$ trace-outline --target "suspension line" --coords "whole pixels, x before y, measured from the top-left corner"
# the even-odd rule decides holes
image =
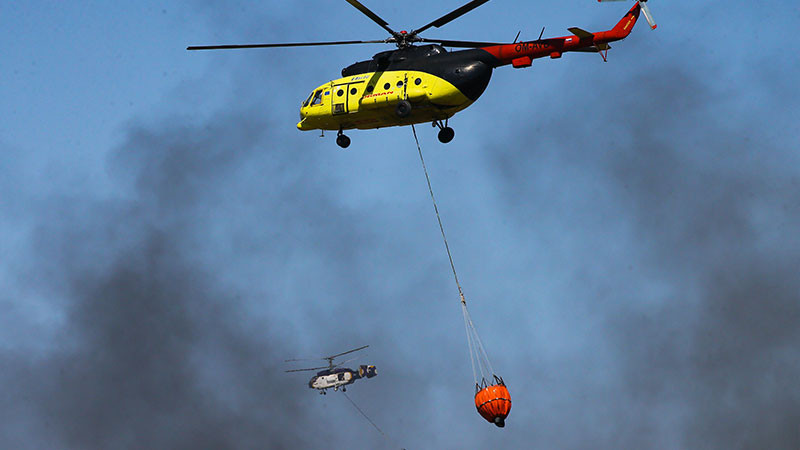
[[[458,278],[454,263],[433,191],[430,179],[421,149],[414,125],[412,123],[412,129],[422,166],[426,179],[435,212],[455,282],[457,286],[462,307],[473,374],[475,384],[479,385],[478,374],[479,371],[482,380],[490,378],[493,373],[493,369],[473,322],[468,311],[463,291]]]
[[[426,179],[432,201],[435,211],[440,230],[448,256],[450,264],[459,293],[461,303],[466,305],[465,299],[456,271],[453,260],[446,237],[442,222],[431,184],[429,176],[418,139],[414,124],[412,124],[412,129],[421,162]]]

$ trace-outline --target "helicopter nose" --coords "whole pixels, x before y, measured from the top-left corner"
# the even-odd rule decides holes
[[[300,120],[297,124],[297,128],[300,130],[304,130],[304,128],[303,124],[306,119],[307,115],[303,108],[301,107],[299,114],[300,118]]]

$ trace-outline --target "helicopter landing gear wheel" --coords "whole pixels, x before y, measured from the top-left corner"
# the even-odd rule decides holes
[[[441,121],[434,121],[432,125],[440,128],[438,135],[438,140],[442,143],[449,143],[454,138],[455,134],[454,130],[447,125],[448,119],[445,119],[444,123]]]
[[[346,392],[346,387],[342,387],[342,392]]]
[[[453,129],[449,127],[444,127],[439,131],[438,136],[438,140],[442,143],[449,143],[454,137],[455,133]]]
[[[339,135],[341,136],[337,136],[336,142],[342,149],[346,148],[350,145],[351,141],[349,137],[345,135]]]
[[[343,134],[343,131],[340,129],[337,136],[336,141],[337,145],[344,149],[345,148],[346,148],[350,145],[351,141],[349,137]]]
[[[405,118],[409,116],[411,112],[412,108],[411,103],[406,100],[402,100],[397,104],[395,112],[399,118]]]

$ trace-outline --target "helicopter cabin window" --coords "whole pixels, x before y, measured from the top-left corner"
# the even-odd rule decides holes
[[[312,99],[314,95],[314,91],[312,91],[308,97],[302,104],[303,108],[304,107],[308,106]]]
[[[355,95],[357,92],[357,88],[353,87],[352,89],[351,87],[350,93],[351,95]]]
[[[337,96],[341,97],[344,93],[345,92],[341,89],[340,88],[337,92]]]
[[[384,84],[384,90],[388,90],[390,87],[391,86],[390,83],[389,84],[388,82]]]
[[[422,81],[421,78],[416,78],[415,81],[415,85],[420,85]]]
[[[373,85],[369,85],[366,87],[366,91],[369,93],[373,92],[374,88],[374,86]]]
[[[315,93],[311,106],[320,104],[322,100],[322,90],[317,90]]]
[[[401,80],[397,82],[397,87],[399,88],[403,86],[403,81]]]

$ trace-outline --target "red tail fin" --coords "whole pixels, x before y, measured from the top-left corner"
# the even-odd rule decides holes
[[[597,38],[607,42],[623,39],[630,34],[641,12],[641,5],[637,2],[621,20],[610,30],[598,34]]]

